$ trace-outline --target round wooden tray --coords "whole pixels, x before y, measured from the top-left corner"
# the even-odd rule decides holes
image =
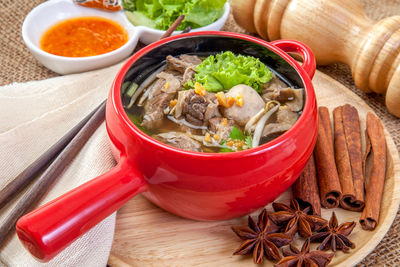
[[[210,222],[200,222],[184,219],[173,215],[153,205],[141,196],[137,196],[125,205],[118,212],[114,240],[109,259],[109,265],[113,267],[122,266],[253,266],[252,256],[233,256],[232,254],[239,246],[241,242],[229,228],[234,225],[247,225],[247,216],[228,221]],[[357,264],[373,250],[382,239],[390,227],[396,215],[400,200],[400,162],[398,152],[392,139],[385,129],[388,153],[387,170],[379,224],[374,231],[363,231],[358,223],[361,213],[348,211],[338,208],[332,210],[322,209],[322,217],[329,220],[331,214],[334,210],[340,223],[346,221],[356,221],[357,225],[350,237],[357,247],[348,253],[337,252],[330,266],[351,266]],[[372,109],[356,95],[341,84],[324,74],[317,71],[313,81],[319,106],[326,106],[332,111],[334,107],[348,103],[354,105],[359,111],[362,129],[365,129],[365,123],[366,113]],[[288,203],[291,196],[290,189],[276,201]],[[259,266],[273,266],[272,262],[266,260]],[[303,240],[298,240],[295,244],[300,248]],[[271,204],[266,208],[271,211]]]

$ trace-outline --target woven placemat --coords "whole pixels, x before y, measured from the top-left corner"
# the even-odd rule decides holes
[[[24,44],[21,35],[21,26],[24,18],[29,11],[34,7],[44,1],[40,0],[32,0],[28,1],[18,0],[12,1],[3,1],[0,5],[0,44],[0,86],[14,82],[23,82],[33,80],[39,80],[57,76],[58,75],[40,65],[32,56]],[[362,98],[367,104],[371,106],[382,120],[392,136],[397,147],[400,151],[400,120],[388,113],[385,107],[383,97],[375,94],[365,94],[355,86],[351,74],[349,67],[343,64],[332,64],[332,65],[320,67],[318,69],[339,81]],[[378,247],[357,266],[400,266],[400,213],[398,213],[395,221],[387,234]],[[379,1],[371,0],[362,0],[367,13],[372,19],[379,19],[388,16],[400,14],[400,1],[396,0],[383,0]],[[231,16],[223,30],[246,33],[245,31],[236,24]]]

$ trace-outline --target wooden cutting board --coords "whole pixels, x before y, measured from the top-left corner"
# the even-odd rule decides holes
[[[111,267],[144,266],[254,266],[251,256],[232,256],[233,251],[242,243],[229,228],[234,225],[246,225],[247,216],[227,221],[209,222],[199,222],[178,217],[167,212],[157,207],[141,196],[137,196],[126,204],[118,212],[114,240],[108,263]],[[337,252],[330,266],[348,266],[355,265],[370,253],[382,239],[390,227],[396,215],[400,200],[400,162],[398,152],[394,143],[387,131],[385,131],[388,151],[388,160],[387,173],[382,204],[381,216],[378,227],[372,232],[362,230],[358,222],[361,213],[346,211],[339,208],[331,210],[322,209],[322,217],[329,220],[332,211],[336,212],[339,222],[350,221],[356,221],[357,225],[350,237],[357,247],[348,254]],[[327,106],[332,111],[334,107],[347,103],[352,104],[358,109],[361,121],[361,126],[364,130],[366,113],[372,110],[365,102],[341,84],[328,76],[317,71],[313,81],[319,105]],[[290,189],[279,197],[278,201],[288,203],[291,194]],[[274,266],[267,259],[261,266]],[[296,245],[300,247],[303,241],[297,241]],[[266,208],[271,211],[271,204]]]

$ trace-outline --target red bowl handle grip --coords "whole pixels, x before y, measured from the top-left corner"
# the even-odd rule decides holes
[[[311,79],[312,79],[315,73],[316,67],[316,61],[314,55],[312,51],[309,47],[302,43],[298,41],[292,40],[276,40],[269,43],[279,48],[285,52],[293,52],[301,54],[303,61],[302,67],[306,72],[310,78]]]
[[[146,190],[146,184],[142,176],[137,169],[124,158],[121,158],[120,163],[114,168],[102,175],[72,190],[39,208],[25,215],[18,220],[16,228],[18,237],[23,244],[30,252],[34,256],[40,260],[46,262],[50,260],[75,240],[119,208],[126,202],[137,194]]]

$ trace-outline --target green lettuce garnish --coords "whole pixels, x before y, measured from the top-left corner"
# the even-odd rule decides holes
[[[226,140],[223,140],[221,144],[221,147],[219,153],[221,153],[234,152],[233,150],[227,147],[226,146]]]
[[[252,148],[252,146],[253,140],[251,135],[247,135],[245,138],[245,142],[248,148]]]
[[[242,131],[235,126],[234,125],[229,136],[230,139],[233,140],[245,140],[245,137]]]
[[[252,149],[252,138],[250,134],[245,135],[242,131],[235,126],[234,125],[230,133],[229,138],[231,140],[238,140],[245,141],[246,146],[250,149],[251,147]],[[221,144],[221,148],[219,152],[219,153],[232,152],[233,152],[233,150],[227,147],[226,144],[226,140],[222,140]]]
[[[193,28],[197,28],[205,26],[212,23],[221,17],[226,0],[145,0],[122,0],[122,5],[125,11],[126,16],[131,23],[135,25],[141,25],[162,30],[168,29],[175,20],[181,15],[185,15],[185,17],[181,24],[178,26],[177,30],[182,30],[189,26]]]
[[[272,73],[265,64],[264,64],[257,58],[250,56],[236,55],[229,51],[227,51],[220,54],[208,56],[201,64],[199,64],[196,68],[195,82],[198,82],[204,86],[207,91],[213,92],[226,91],[238,84],[244,84],[248,85],[260,93],[262,90],[262,85],[270,81],[272,77]]]

